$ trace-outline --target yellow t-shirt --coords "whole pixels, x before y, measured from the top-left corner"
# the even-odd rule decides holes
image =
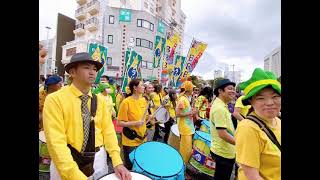
[[[151,97],[155,106],[153,109],[155,110],[161,105],[161,101],[162,99],[163,101],[162,96],[161,94],[158,94],[154,92],[152,94],[151,92]]]
[[[147,102],[144,97],[141,96],[138,100],[135,99],[131,96],[130,96],[125,99],[124,99],[120,105],[118,116],[118,120],[125,121],[140,121],[147,107]],[[141,144],[147,140],[146,138],[143,140],[136,138],[133,140],[128,139],[125,135],[122,134],[122,144],[126,146],[137,146]],[[145,135],[146,131],[146,124],[145,122],[142,126],[138,127],[130,127],[130,129],[132,129],[136,131],[138,135],[142,137]]]
[[[75,180],[87,180],[88,178],[79,170],[78,166],[71,155],[70,150],[66,145],[69,144],[80,152],[83,142],[83,121],[81,113],[81,100],[79,97],[84,94],[72,84],[71,85],[52,93],[47,96],[44,104],[43,115],[43,122],[47,145],[51,159],[54,163],[62,179]],[[104,145],[111,158],[114,167],[122,163],[120,155],[120,147],[119,149],[116,133],[110,115],[106,110],[106,101],[101,96],[97,96],[97,108],[96,115],[94,119],[95,125],[95,148]],[[88,103],[89,112],[91,108],[91,98],[89,98]],[[91,91],[87,94],[92,97]]]
[[[185,116],[183,117],[177,117],[177,120],[179,132],[182,135],[191,135],[195,133],[195,129],[194,124],[192,118],[192,116]],[[181,95],[178,100],[177,104],[177,108],[179,108],[182,113],[189,113],[192,111],[191,106],[188,99],[185,95]]]
[[[244,116],[245,117],[247,116],[248,112],[251,107],[251,105],[246,105],[245,107],[242,103],[242,101],[243,97],[246,97],[242,95],[242,96],[241,96],[237,99],[235,104],[235,108],[238,107],[236,108],[241,108],[240,114]]]
[[[107,105],[107,110],[110,114],[111,116],[113,112],[114,114],[115,112],[114,107],[114,103],[113,103],[111,95],[107,94],[107,96],[105,96],[101,93],[97,94],[100,95],[104,98],[106,99]]]
[[[206,119],[209,117],[206,117],[206,109],[208,105],[209,102],[208,101],[206,97],[201,95],[202,96],[200,96],[196,99],[195,106],[196,108],[199,112],[199,116],[204,119]]]
[[[171,101],[169,97],[169,95],[168,95],[163,99],[168,99],[167,104],[166,102],[165,107],[168,111],[170,115],[170,117],[174,119],[176,116],[175,109],[172,102]]]
[[[217,97],[214,101],[211,107],[210,112],[210,123],[211,137],[212,137],[210,150],[214,153],[225,158],[231,159],[235,158],[235,146],[227,142],[219,137],[218,133],[216,128],[225,128],[230,135],[234,136],[235,129],[234,128],[231,117],[231,113],[229,111],[227,104],[224,103],[221,99]]]
[[[265,180],[281,180],[281,151],[277,147],[259,127],[257,124],[250,120],[244,118],[238,125],[235,136],[236,140],[236,161],[241,164],[242,164],[258,169],[261,177]],[[274,127],[271,126],[270,122],[264,121],[266,123],[270,130],[272,130],[276,137],[279,143],[281,144],[281,120],[278,118],[276,118],[276,126]],[[247,179],[243,171],[240,166],[239,171],[239,180],[245,180]],[[257,116],[253,111],[253,115]]]
[[[118,113],[120,105],[124,98],[122,94],[120,93],[118,93],[116,97],[116,109]]]
[[[43,110],[44,102],[47,95],[46,91],[43,89],[40,91],[39,92],[39,112],[42,112]]]

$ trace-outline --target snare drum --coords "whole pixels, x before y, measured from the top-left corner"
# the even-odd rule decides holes
[[[183,160],[179,152],[169,145],[159,142],[152,141],[154,142],[147,142],[142,144],[129,154],[129,157],[133,165],[133,169],[132,170],[143,174],[155,180],[184,180],[184,165]]]
[[[157,122],[162,123],[167,123],[165,122],[169,121],[170,117],[170,115],[166,108],[162,107],[160,107],[155,111],[154,116]]]
[[[201,126],[200,127],[200,131],[207,133],[211,134],[210,133],[210,121],[206,119],[202,119]]]
[[[51,159],[47,148],[45,136],[44,131],[40,131],[39,134],[39,172],[50,172],[50,165]]]
[[[152,179],[142,174],[135,172],[130,172],[131,176],[132,176],[132,180],[152,180]],[[99,178],[99,180],[121,180],[114,174],[116,173],[113,173],[109,174],[103,177]]]
[[[171,126],[170,132],[168,140],[168,144],[172,146],[178,151],[179,151],[180,143],[180,136],[178,126],[179,125],[175,124]]]
[[[211,157],[210,150],[211,138],[211,134],[200,131],[196,131],[194,135],[193,144],[193,150],[191,158],[190,157],[189,163],[195,168],[202,173],[212,176],[214,175],[215,167],[215,163],[213,159]]]

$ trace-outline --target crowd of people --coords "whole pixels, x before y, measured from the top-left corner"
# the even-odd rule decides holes
[[[51,161],[49,171],[41,174],[47,174],[46,178],[54,180],[61,179],[75,180],[84,179],[96,179],[108,171],[108,159],[112,161],[112,169],[119,178],[124,180],[131,179],[130,171],[134,169],[129,154],[142,144],[149,141],[159,141],[167,144],[171,127],[176,123],[179,131],[179,151],[185,165],[187,165],[193,153],[193,141],[194,135],[200,128],[204,121],[209,121],[211,138],[210,151],[211,158],[215,161],[215,172],[211,176],[216,180],[230,180],[233,169],[238,180],[281,179],[281,149],[281,122],[279,116],[281,108],[281,86],[273,73],[256,68],[250,79],[240,84],[241,93],[235,90],[236,84],[228,79],[219,80],[214,87],[197,87],[190,81],[186,81],[179,87],[164,87],[157,81],[152,82],[134,79],[129,82],[125,92],[121,92],[121,86],[117,84],[107,76],[102,76],[99,84],[94,84],[98,71],[102,67],[101,63],[93,60],[88,53],[78,53],[73,55],[70,61],[65,67],[66,72],[70,75],[68,84],[64,83],[62,76],[52,75],[46,79],[40,78],[41,82],[39,86],[39,130],[44,132],[47,146]],[[157,119],[156,114],[162,107],[169,113],[169,118],[164,123],[160,123],[163,119]],[[185,179],[193,179],[192,175],[185,171],[184,175]]]

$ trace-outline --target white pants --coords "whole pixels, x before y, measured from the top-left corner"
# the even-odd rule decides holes
[[[104,147],[100,147],[100,149],[99,151],[95,153],[94,161],[93,165],[94,173],[92,176],[95,178],[93,179],[97,179],[108,173],[107,156],[106,151]],[[61,180],[61,178],[53,162],[54,161],[51,161],[50,168],[50,180]]]

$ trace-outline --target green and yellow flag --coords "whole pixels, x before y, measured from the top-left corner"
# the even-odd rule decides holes
[[[99,84],[100,82],[100,78],[104,72],[105,70],[105,66],[107,58],[107,48],[103,46],[96,44],[92,44],[92,42],[89,46],[89,53],[93,59],[93,60],[101,62],[103,65],[103,66],[99,71],[96,78],[95,83],[95,84]]]
[[[126,62],[125,64],[126,68],[125,73],[122,80],[123,80],[122,88],[122,92],[125,92],[125,89],[126,87],[132,79],[135,79],[141,76],[140,72],[139,71],[139,66],[142,59],[142,56],[138,54],[134,51],[127,51],[126,56]],[[130,59],[129,57],[130,54]]]
[[[176,55],[175,58],[174,69],[170,79],[171,79],[173,86],[177,87],[177,83],[180,76],[182,72],[184,65],[186,57],[178,55]]]
[[[163,54],[165,45],[165,40],[166,42],[165,38],[159,37],[161,36],[156,36],[155,43],[155,48],[153,62],[153,68],[158,68],[160,65],[160,60]]]

